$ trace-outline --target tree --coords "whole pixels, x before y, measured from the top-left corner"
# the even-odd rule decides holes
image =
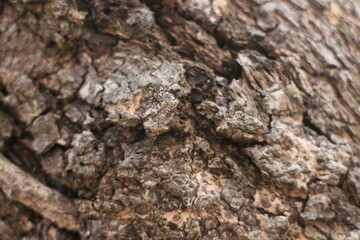
[[[360,2],[349,0],[153,0],[98,1],[90,0],[66,1],[1,0],[0,5],[0,150],[0,239],[262,239],[360,239],[360,74]]]

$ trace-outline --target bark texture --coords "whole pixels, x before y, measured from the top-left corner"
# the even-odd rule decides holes
[[[357,0],[104,0],[0,0],[0,151],[4,156],[0,155],[0,238],[4,240],[25,239],[211,239],[282,240],[355,240],[360,238],[360,4]]]

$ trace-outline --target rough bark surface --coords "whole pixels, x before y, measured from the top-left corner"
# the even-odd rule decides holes
[[[0,0],[0,151],[4,156],[0,155],[0,236],[1,240],[30,239],[237,239],[259,240],[272,239],[355,240],[360,238],[360,0],[344,0],[110,0]]]

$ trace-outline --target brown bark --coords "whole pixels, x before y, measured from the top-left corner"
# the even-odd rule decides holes
[[[349,0],[153,0],[100,1],[96,0],[66,1],[0,0],[0,152],[6,157],[0,156],[0,239],[278,239],[360,239],[360,76],[360,2]]]
[[[77,214],[77,210],[73,204],[73,203],[56,191],[45,186],[10,162],[5,157],[0,154],[0,184],[4,193],[13,201],[17,201],[29,207],[55,223],[60,227],[73,231],[80,231],[80,225]]]

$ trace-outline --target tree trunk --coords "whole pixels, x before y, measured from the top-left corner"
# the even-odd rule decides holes
[[[1,240],[30,239],[243,239],[253,240],[278,239],[349,240],[360,239],[360,0],[125,0],[121,1],[105,0],[0,0],[0,153],[0,236]]]

